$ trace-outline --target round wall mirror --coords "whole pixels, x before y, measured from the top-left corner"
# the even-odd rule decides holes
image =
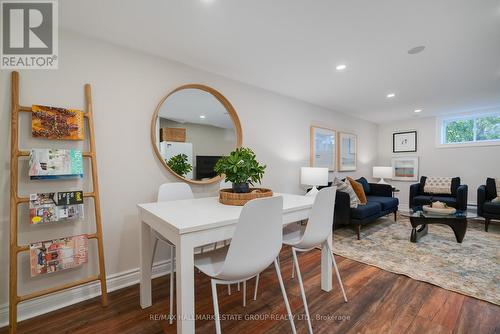
[[[198,84],[190,84],[179,87],[164,97],[158,105],[152,119],[151,138],[155,153],[165,167],[177,177],[189,183],[202,184],[207,184],[219,181],[220,177],[214,172],[214,167],[219,158],[228,154],[242,144],[242,132],[239,119],[233,107],[225,97],[213,88]]]

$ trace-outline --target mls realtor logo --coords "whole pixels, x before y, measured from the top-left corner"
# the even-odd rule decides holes
[[[58,24],[57,1],[45,0],[47,1],[1,1],[1,17],[2,21],[1,28],[1,59],[0,68],[5,69],[57,69],[58,65]]]

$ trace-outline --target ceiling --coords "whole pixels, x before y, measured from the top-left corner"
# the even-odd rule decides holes
[[[217,100],[212,94],[198,89],[184,89],[176,92],[168,97],[160,107],[159,116],[165,118],[181,123],[190,123],[213,126],[226,129],[233,129],[234,125],[230,116],[222,103]]]
[[[61,23],[64,28],[148,53],[164,57],[282,94],[378,123],[415,117],[414,109],[422,109],[419,117],[500,106],[500,0],[313,0],[144,0],[67,0],[59,2]],[[413,55],[407,53],[408,49],[420,45],[427,47],[423,52]],[[338,71],[334,68],[341,63],[348,65],[344,71]],[[390,100],[385,96],[392,92],[397,95]]]

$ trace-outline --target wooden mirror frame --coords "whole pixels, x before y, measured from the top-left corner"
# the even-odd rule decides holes
[[[153,115],[151,126],[151,141],[156,156],[167,170],[179,179],[191,184],[204,185],[211,184],[219,181],[223,178],[220,176],[216,176],[210,179],[198,181],[199,180],[192,180],[179,175],[172,170],[163,158],[156,144],[158,133],[156,133],[156,126],[161,106],[169,97],[180,90],[189,89],[198,89],[209,93],[215,97],[225,108],[228,112],[231,119],[234,125],[236,134],[236,144],[235,148],[241,147],[242,143],[242,130],[239,118],[234,108],[228,100],[218,91],[208,86],[200,84],[186,84],[175,89],[162,98],[158,104]]]

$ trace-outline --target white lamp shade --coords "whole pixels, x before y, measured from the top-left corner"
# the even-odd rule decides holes
[[[328,172],[329,172],[328,168],[316,167],[301,167],[301,184],[311,186],[326,186],[328,183]]]
[[[392,178],[392,167],[376,166],[374,166],[373,169],[373,177],[376,178]]]

